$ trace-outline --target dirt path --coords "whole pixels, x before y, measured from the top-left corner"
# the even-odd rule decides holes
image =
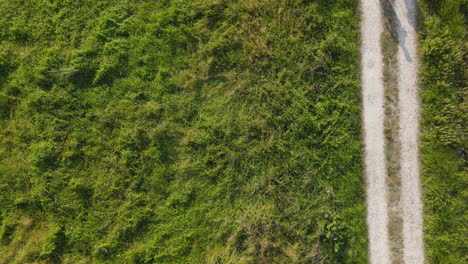
[[[367,182],[367,218],[369,245],[369,255],[370,263],[377,264],[385,264],[390,263],[390,255],[387,223],[388,225],[387,194],[385,183],[387,173],[386,168],[384,146],[385,146],[384,129],[384,97],[383,72],[383,60],[381,46],[381,37],[383,29],[382,16],[379,0],[361,0],[362,14],[361,30],[362,38],[362,45],[361,49],[362,59],[362,86],[363,114],[364,137],[365,143],[365,170]]]
[[[417,11],[416,0],[395,0],[394,7],[398,22],[398,33],[399,49],[398,53],[399,75],[399,101],[400,115],[399,136],[401,147],[400,165],[401,187],[401,200],[403,224],[403,254],[404,262],[408,264],[424,264],[423,226],[422,213],[421,190],[419,175],[419,153],[418,149],[419,127],[419,112],[418,85],[417,37],[416,24],[416,13]]]
[[[380,0],[361,0],[362,12],[362,22],[361,26],[362,38],[362,78],[363,120],[365,147],[365,158],[367,186],[367,217],[369,244],[369,255],[370,263],[377,264],[384,264],[393,262],[390,252],[389,229],[389,204],[388,187],[386,181],[388,177],[386,158],[384,129],[385,113],[385,88],[383,78],[383,58],[381,44],[381,38],[383,30],[383,12]],[[400,160],[399,178],[401,182],[400,197],[397,208],[398,214],[402,216],[403,237],[394,242],[399,243],[403,242],[403,262],[407,264],[424,264],[424,246],[423,242],[421,189],[419,177],[419,112],[417,42],[416,15],[417,9],[416,0],[391,0],[392,15],[395,25],[394,31],[398,39],[398,92],[399,124],[398,133]],[[401,260],[393,259],[400,264]]]

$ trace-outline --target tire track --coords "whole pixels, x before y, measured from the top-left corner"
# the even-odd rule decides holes
[[[423,227],[421,192],[419,172],[419,107],[418,84],[417,36],[416,19],[417,7],[416,0],[395,0],[394,6],[396,15],[398,22],[398,33],[399,49],[398,53],[399,75],[399,101],[400,115],[399,136],[401,147],[400,165],[401,185],[401,199],[403,222],[403,254],[404,262],[408,264],[424,264],[424,258]]]
[[[385,115],[384,108],[383,60],[381,45],[381,36],[383,31],[382,12],[380,5],[379,0],[361,0],[362,14],[361,30],[362,38],[361,54],[362,58],[362,89],[363,111],[363,122],[365,146],[365,169],[367,184],[367,217],[369,248],[369,255],[370,263],[377,264],[385,264],[390,263],[390,256],[388,232],[388,213],[386,179],[387,174],[384,148],[385,144],[384,131],[384,119]]]

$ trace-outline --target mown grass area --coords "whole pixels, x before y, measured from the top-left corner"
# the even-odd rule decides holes
[[[421,29],[421,48],[422,66],[421,70],[422,100],[422,135],[421,144],[422,166],[422,176],[424,191],[425,215],[425,238],[428,260],[432,263],[466,263],[468,249],[466,241],[468,217],[466,213],[467,185],[467,132],[468,115],[467,94],[468,58],[466,32],[467,19],[465,15],[468,8],[468,2],[464,0],[455,0],[433,1],[419,1],[424,22]]]
[[[365,263],[366,259],[365,197],[361,157],[359,60],[359,15],[357,1],[347,0],[264,0],[136,1],[46,0],[26,1],[12,0],[0,2],[0,263],[336,263]]]

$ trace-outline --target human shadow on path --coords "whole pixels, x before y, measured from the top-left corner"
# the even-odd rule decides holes
[[[395,1],[389,0],[380,0],[380,3],[384,12],[384,15],[388,29],[390,32],[392,37],[398,44],[401,48],[407,61],[413,62],[413,58],[406,47],[405,43],[408,36],[408,32],[404,30],[403,26],[401,22],[396,13],[394,5],[401,4]],[[404,0],[404,5],[405,3],[406,8],[402,8],[402,10],[415,10],[411,0]],[[410,26],[416,29],[416,23],[413,19],[409,19]]]

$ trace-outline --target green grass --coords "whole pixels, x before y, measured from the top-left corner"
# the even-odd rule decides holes
[[[334,1],[238,1],[216,0],[186,1],[167,0],[161,1],[18,1],[0,1],[0,263],[362,263],[366,261],[365,196],[361,160],[359,58],[359,16],[357,1],[346,0]]]
[[[419,1],[424,21],[421,31],[421,48],[422,66],[421,70],[422,100],[422,131],[421,148],[425,211],[425,239],[427,256],[431,263],[466,263],[468,254],[466,239],[468,218],[466,212],[467,162],[462,153],[467,151],[467,129],[466,125],[468,120],[467,109],[467,78],[466,19],[463,15],[463,11],[467,9],[467,1],[457,0],[445,0],[443,1]]]

